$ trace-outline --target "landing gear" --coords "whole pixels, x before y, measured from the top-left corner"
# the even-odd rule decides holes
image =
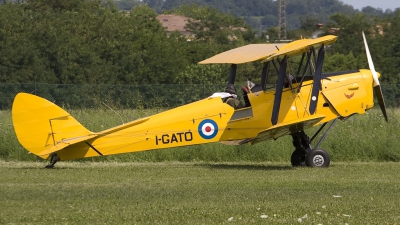
[[[307,150],[308,149],[310,145],[310,141],[308,137],[303,130],[299,132],[291,134],[291,135],[293,139],[293,144],[296,150],[292,153],[291,158],[291,162],[292,166],[297,167],[306,165],[305,161]]]
[[[321,149],[314,149],[307,153],[307,154],[305,158],[305,162],[308,167],[329,167],[330,163],[330,157],[328,153],[325,150]]]
[[[60,162],[60,159],[57,154],[58,153],[53,152],[55,153],[51,153],[50,156],[50,164],[46,165],[45,169],[46,168],[54,168],[54,166],[59,160]]]
[[[325,126],[327,123],[323,124],[321,127],[314,135],[311,139],[306,135],[304,131],[301,131],[293,133],[291,135],[293,139],[293,144],[295,149],[291,156],[291,162],[292,166],[296,167],[300,166],[317,167],[321,168],[324,167],[329,167],[330,163],[330,156],[325,150],[318,148],[319,146],[330,130],[336,122],[338,118],[336,118],[330,125],[314,148],[311,147],[311,142],[319,133]]]
[[[305,156],[306,156],[305,152],[301,151],[296,149],[292,154],[291,157],[291,162],[292,166],[297,167],[303,166],[307,165],[305,163]]]

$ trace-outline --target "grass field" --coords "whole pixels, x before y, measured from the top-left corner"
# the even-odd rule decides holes
[[[55,169],[43,169],[45,163],[27,162],[10,162],[0,161],[0,224],[301,224],[398,224],[400,220],[400,163],[393,162],[381,163],[376,162],[364,163],[332,163],[330,167],[325,169],[293,168],[287,163],[200,163],[181,163],[173,162],[151,163],[75,162],[59,162]]]

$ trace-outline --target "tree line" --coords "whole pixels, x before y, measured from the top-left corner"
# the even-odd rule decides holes
[[[191,5],[208,6],[214,8],[223,13],[235,15],[242,18],[255,29],[262,29],[266,27],[274,26],[278,26],[278,7],[279,1],[273,0],[188,0],[123,0],[115,2],[118,9],[125,10],[129,10],[136,5],[145,4],[152,8],[159,14],[167,10],[175,9],[182,5]],[[346,4],[339,0],[286,0],[286,17],[288,29],[299,29],[302,24],[298,17],[311,17],[319,23],[326,23],[330,20],[329,16],[337,12],[345,14],[352,15],[361,12],[373,17],[378,16],[384,16],[394,13],[389,9],[385,10],[368,6],[360,10],[355,9],[351,6]]]
[[[132,8],[129,12],[121,11],[110,1],[104,3],[100,0],[80,0],[62,1],[32,0],[23,4],[4,3],[0,5],[0,83],[99,84],[199,84],[226,83],[229,65],[197,65],[198,62],[223,51],[251,43],[275,42],[277,38],[277,27],[271,26],[258,37],[255,30],[241,18],[230,14],[223,13],[212,7],[195,5],[185,5],[163,12],[187,16],[191,18],[186,28],[195,35],[189,39],[177,32],[168,34],[157,19],[157,12],[147,5],[140,4]],[[400,9],[384,16],[374,17],[361,12],[352,15],[340,13],[330,15],[330,22],[320,29],[320,36],[332,32],[339,36],[338,41],[329,48],[324,66],[324,71],[348,70],[358,68],[368,68],[362,41],[361,31],[365,30],[376,69],[382,73],[381,82],[391,84],[389,101],[400,102],[399,86],[400,48]],[[293,40],[311,36],[316,30],[312,18],[303,18],[303,23],[300,29],[288,31],[288,38]],[[257,78],[261,70],[260,62],[241,66],[238,79]]]
[[[52,1],[32,0],[27,4],[16,4],[8,3],[0,5],[0,82],[15,83],[30,83],[34,82],[68,84],[74,83],[113,84],[202,83],[223,82],[221,71],[225,66],[197,66],[198,62],[214,54],[251,42],[255,41],[255,36],[250,26],[246,25],[242,19],[229,15],[220,13],[216,10],[208,7],[191,7],[192,14],[197,18],[200,14],[204,17],[200,24],[191,23],[192,31],[198,36],[192,41],[177,32],[168,34],[160,22],[156,19],[157,13],[146,5],[135,6],[130,12],[120,12],[111,1],[103,5],[101,1]],[[191,73],[209,73],[209,76],[191,75]],[[247,30],[234,29],[230,26],[247,28]]]

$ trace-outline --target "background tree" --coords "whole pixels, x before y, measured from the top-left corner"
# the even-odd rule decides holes
[[[351,50],[356,56],[364,52],[363,47],[362,31],[364,31],[368,37],[371,33],[371,27],[373,27],[373,21],[369,19],[367,15],[361,13],[355,14],[351,16],[345,14],[337,13],[330,17],[332,21],[326,27],[326,29],[334,29],[335,33],[334,34],[340,37],[332,48],[334,48],[334,51],[342,53],[347,55]]]

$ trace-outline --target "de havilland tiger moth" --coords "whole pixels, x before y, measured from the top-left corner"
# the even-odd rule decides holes
[[[17,138],[21,145],[30,152],[51,162],[45,167],[53,169],[55,162],[74,159],[161,149],[218,142],[229,145],[253,145],[262,141],[275,140],[285,135],[292,135],[294,150],[291,156],[292,166],[325,167],[330,166],[330,155],[319,146],[337,120],[345,120],[353,115],[362,114],[374,107],[374,91],[386,121],[388,120],[379,80],[380,75],[375,70],[365,37],[363,32],[363,38],[370,69],[359,69],[348,71],[323,73],[323,66],[326,47],[337,41],[337,36],[330,35],[312,39],[301,39],[285,44],[251,44],[224,52],[200,62],[200,64],[211,64],[218,63],[231,64],[231,70],[228,79],[228,86],[234,86],[237,67],[241,64],[259,61],[263,66],[260,76],[261,83],[255,85],[250,82],[242,88],[245,103],[243,107],[235,108],[225,102],[232,97],[232,93],[215,93],[204,99],[150,116],[127,123],[99,132],[91,132],[82,125],[71,115],[60,107],[41,97],[26,93],[17,93],[12,108],[12,120]],[[266,82],[271,73],[278,78],[273,88],[267,88]],[[320,127],[311,139],[306,135],[305,130],[316,126]],[[313,147],[312,143],[317,136],[323,136]],[[290,64],[297,59],[296,67]]]

